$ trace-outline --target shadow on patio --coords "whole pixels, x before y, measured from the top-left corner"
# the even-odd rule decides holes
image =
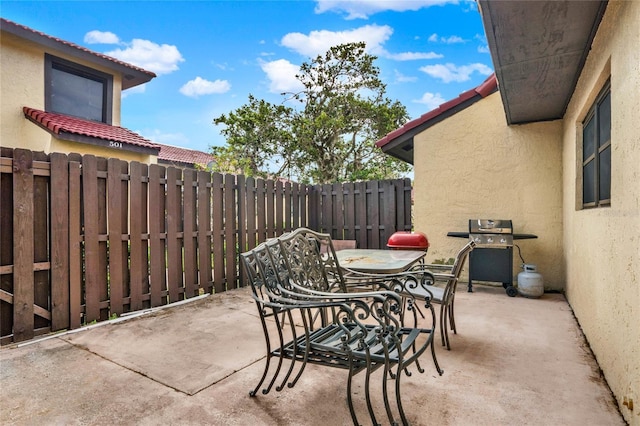
[[[251,398],[248,394],[260,378],[263,368],[264,340],[249,288],[244,288],[157,311],[130,320],[0,350],[2,394],[0,405],[0,424],[199,424],[222,425],[320,425],[351,424],[346,401],[346,372],[309,365],[296,387]],[[541,299],[509,298],[501,288],[476,285],[474,293],[457,292],[456,318],[459,334],[451,336],[452,351],[443,350],[437,335],[436,351],[445,375],[438,377],[428,353],[423,355],[424,373],[402,378],[403,403],[411,424],[465,425],[469,424],[506,425],[624,425],[618,409],[563,295],[546,293]],[[356,401],[356,409],[363,419],[367,419],[365,402]],[[373,400],[383,420],[383,402]],[[356,376],[355,385],[361,386],[362,377]]]

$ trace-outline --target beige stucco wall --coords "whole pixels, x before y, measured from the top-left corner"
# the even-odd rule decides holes
[[[559,290],[564,289],[565,273],[562,260],[562,226],[561,121],[507,127],[500,96],[497,92],[415,136],[414,144],[414,210],[415,230],[427,233],[431,246],[428,253],[428,260],[452,258],[466,240],[446,236],[448,231],[468,231],[468,219],[476,218],[495,219],[512,219],[515,233],[529,233],[538,235],[538,239],[516,241],[526,262],[536,264],[544,278],[545,288]],[[514,280],[521,269],[517,248],[514,248]]]
[[[639,96],[640,90],[640,1],[609,3],[591,50],[564,119],[563,147],[564,191],[563,207],[565,259],[567,267],[567,297],[627,421],[634,425],[640,425],[640,134],[638,127],[640,120]],[[612,148],[611,207],[580,209],[579,171],[577,151],[581,144],[581,122],[608,77],[611,77]],[[623,404],[625,398],[634,400],[634,412]]]

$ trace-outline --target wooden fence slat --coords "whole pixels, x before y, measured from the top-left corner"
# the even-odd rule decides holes
[[[275,183],[273,180],[269,180],[265,183],[267,184],[266,191],[266,210],[267,214],[266,217],[267,223],[266,228],[267,232],[266,238],[271,238],[276,236],[275,200]]]
[[[356,212],[358,233],[357,239],[358,247],[365,248],[374,248],[368,244],[368,217],[367,192],[366,190],[367,182],[357,182],[355,185],[355,190],[357,213]]]
[[[237,225],[236,220],[237,216],[236,212],[237,194],[235,188],[235,179],[233,175],[225,175],[224,184],[224,219],[225,241],[225,278],[226,285],[225,290],[236,288],[236,281],[235,248],[238,243],[237,234]]]
[[[42,152],[33,152],[33,185],[34,189],[33,196],[34,232],[34,263],[44,262],[50,265],[49,260],[50,237],[49,232],[50,200],[49,194],[50,166],[48,155]],[[34,321],[34,330],[38,330],[40,334],[50,331],[51,327],[50,314],[50,266],[45,269],[34,269],[34,305],[42,310],[36,309]],[[37,168],[36,164],[43,165],[44,169]],[[43,313],[47,315],[42,315],[37,312]]]
[[[108,234],[107,211],[107,188],[108,166],[108,159],[101,157],[96,157],[97,169],[97,177],[98,213],[96,218],[87,218],[94,221],[97,218],[98,224],[98,247],[99,251],[98,260],[99,269],[97,274],[99,285],[99,301],[100,315],[99,320],[107,320],[109,317],[109,293],[108,270]]]
[[[284,215],[283,221],[284,225],[284,230],[289,233],[292,229],[292,220],[291,216],[292,210],[292,198],[291,183],[287,181],[284,184],[284,211],[283,209]]]
[[[223,234],[224,224],[224,218],[225,204],[223,186],[223,174],[215,173],[212,180],[212,209],[213,213],[212,228],[212,238],[211,245],[213,246],[214,284],[215,293],[223,292],[226,288],[225,284],[226,280],[225,261],[224,255],[225,237]]]
[[[100,319],[100,280],[99,276],[100,262],[99,257],[100,253],[98,235],[99,237],[99,224],[97,219],[99,212],[98,198],[97,169],[97,164],[96,157],[92,155],[84,155],[82,163],[82,186],[83,196],[82,203],[83,207],[84,243],[85,287],[85,292],[84,296],[85,304],[85,323]]]
[[[278,180],[275,184],[275,236],[283,235],[284,229],[284,202],[284,190],[282,181]]]
[[[380,246],[384,247],[388,239],[387,234],[392,223],[395,223],[395,203],[393,195],[393,187],[389,193],[389,180],[378,182],[378,203],[379,214],[378,237]],[[389,214],[393,212],[393,215]]]
[[[51,285],[52,331],[56,331],[69,328],[70,324],[70,292],[69,285],[70,281],[69,268],[69,220],[70,216],[69,209],[69,165],[67,155],[59,153],[51,153],[51,188],[55,188],[51,193],[51,212],[50,216],[51,226]]]
[[[81,202],[82,198],[81,185],[81,164],[77,161],[72,161],[69,157],[69,264],[69,281],[70,329],[79,328],[82,324],[82,306],[83,302],[82,291],[82,265],[84,246],[82,241],[81,218]]]
[[[246,216],[247,244],[245,248],[240,251],[244,251],[252,249],[256,246],[257,235],[256,224],[257,217],[256,212],[256,187],[254,178],[250,177],[246,179]]]
[[[266,240],[267,231],[266,212],[266,194],[265,183],[264,179],[258,178],[256,184],[256,202],[257,238],[257,244],[261,243]]]
[[[146,212],[142,206],[142,199],[146,198],[146,194],[143,190],[142,185],[142,165],[138,162],[130,162],[130,194],[129,215],[130,241],[129,252],[130,271],[129,278],[130,310],[134,311],[142,309],[143,277],[147,277],[146,247],[143,260],[142,230],[143,214],[146,216]]]
[[[129,206],[121,204],[122,200],[121,191],[121,167],[120,160],[111,157],[108,161],[108,172],[107,185],[108,203],[107,207],[108,223],[109,259],[109,288],[110,312],[119,316],[123,313],[123,291],[124,279],[123,266],[122,225],[122,209],[126,210]]]
[[[292,205],[292,229],[297,229],[300,225],[300,205],[301,201],[300,190],[300,184],[294,182],[291,187]]]
[[[412,210],[413,206],[412,199],[412,184],[410,178],[405,178],[403,191],[400,196],[400,197],[404,198],[403,205],[404,216],[405,215],[403,224],[404,226],[403,230],[408,231],[412,231]]]
[[[150,302],[152,307],[160,306],[166,303],[166,298],[162,296],[166,281],[165,270],[165,240],[161,238],[161,234],[164,230],[165,222],[165,211],[164,198],[165,194],[164,185],[160,181],[164,176],[164,168],[153,164],[149,166],[149,234],[150,256]]]
[[[344,197],[345,236],[344,238],[348,240],[356,240],[356,235],[355,227],[356,221],[355,210],[354,183],[346,183],[343,185]]]
[[[6,171],[0,172],[0,266],[13,268],[14,251],[13,236],[13,181],[12,166]],[[13,304],[3,299],[0,302],[0,342],[5,343],[10,343],[12,338],[13,330]],[[0,290],[12,294],[14,289],[13,278],[13,272],[9,272],[0,274]],[[13,152],[14,151],[0,146],[1,157],[6,157],[12,163]]]
[[[197,191],[198,197],[197,201],[198,217],[198,233],[197,237],[200,287],[204,289],[206,293],[213,293],[212,262],[212,240],[215,234],[211,234],[212,226],[212,197],[211,184],[212,174],[202,171],[198,172],[197,179],[198,186]]]
[[[182,215],[181,202],[181,194],[177,182],[181,178],[180,174],[180,170],[174,167],[169,167],[166,172],[167,188],[166,216],[167,228],[166,244],[167,248],[167,265],[168,269],[167,273],[168,279],[167,285],[169,293],[169,302],[172,303],[181,300],[180,294],[184,294],[182,279],[183,277],[181,241],[179,240],[178,235]]]
[[[198,295],[197,274],[197,264],[195,240],[194,235],[196,228],[196,187],[194,187],[196,170],[191,170],[185,169],[183,172],[183,235],[184,260],[184,282],[185,298],[190,298]]]
[[[33,272],[34,254],[34,219],[33,214],[34,204],[33,172],[32,168],[33,152],[22,149],[15,149],[13,160],[13,208],[13,239],[14,251],[13,270],[14,276],[13,309],[13,334],[15,342],[27,340],[34,337],[34,276]]]
[[[343,185],[339,183],[334,183],[333,185],[332,192],[334,195],[335,204],[332,210],[333,220],[335,232],[334,237],[336,239],[341,240],[345,239],[344,234],[345,221],[344,214],[344,192]]]
[[[368,207],[367,212],[368,210],[369,221],[371,228],[371,234],[370,243],[372,247],[379,248],[380,246],[380,204],[379,183],[376,181],[371,181],[367,183],[367,190],[370,194]]]

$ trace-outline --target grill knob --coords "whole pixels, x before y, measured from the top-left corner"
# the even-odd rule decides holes
[[[493,243],[493,237],[488,237],[487,240],[488,243]]]
[[[504,238],[501,238],[500,242],[502,243],[506,243],[506,241],[507,243],[506,238],[502,237]]]

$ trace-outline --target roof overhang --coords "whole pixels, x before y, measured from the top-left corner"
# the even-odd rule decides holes
[[[495,74],[491,74],[481,85],[462,93],[456,98],[442,104],[437,108],[415,119],[408,122],[400,128],[395,130],[376,142],[376,146],[382,149],[383,152],[407,163],[413,164],[414,158],[414,136],[424,131],[428,128],[454,115],[493,93],[497,90],[497,82]]]
[[[122,90],[137,86],[148,82],[156,76],[156,74],[136,66],[97,52],[92,51],[76,44],[59,39],[8,20],[2,18],[0,29],[4,32],[40,45],[46,49],[55,50],[71,57],[91,63],[96,64],[111,70],[115,73],[120,74],[122,78]]]
[[[608,2],[604,1],[508,1],[478,0],[484,26],[508,123],[515,124],[559,119],[563,117],[585,62]]]

